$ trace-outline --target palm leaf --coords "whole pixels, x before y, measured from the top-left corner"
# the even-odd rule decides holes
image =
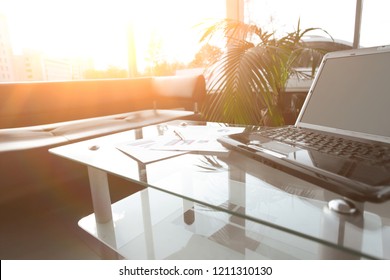
[[[256,26],[230,20],[222,20],[208,26],[202,36],[201,41],[210,40],[222,34],[226,45],[226,52],[208,69],[210,74],[209,78],[208,99],[202,110],[207,120],[237,124],[265,124],[265,117],[271,121],[267,124],[276,125],[283,125],[283,95],[287,81],[296,71],[294,67],[298,63],[301,56],[308,51],[302,42],[302,38],[308,33],[319,28],[312,28],[301,30],[299,20],[296,31],[287,34],[280,39],[276,39],[273,33],[269,33]],[[313,64],[313,73],[316,65]]]

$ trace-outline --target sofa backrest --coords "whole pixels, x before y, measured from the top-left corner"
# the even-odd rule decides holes
[[[175,76],[155,77],[152,82],[155,95],[155,107],[162,109],[177,108],[182,107],[186,110],[191,111],[198,112],[199,105],[203,103],[206,95],[205,92],[205,80],[203,75],[198,76]]]
[[[172,77],[151,77],[127,79],[87,80],[80,81],[50,82],[8,83],[0,83],[0,128],[10,128],[45,124],[124,113],[139,110],[157,108],[161,109],[182,107],[189,110],[193,110],[195,100],[203,100],[205,89],[203,76],[176,76]]]

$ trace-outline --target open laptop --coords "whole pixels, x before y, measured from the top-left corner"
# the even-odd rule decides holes
[[[345,197],[358,201],[382,202],[390,198],[390,46],[343,51],[330,53],[325,56],[319,68],[301,111],[294,126],[270,128],[249,129],[241,133],[224,136],[218,139],[225,147],[240,151],[253,158],[337,193]]]

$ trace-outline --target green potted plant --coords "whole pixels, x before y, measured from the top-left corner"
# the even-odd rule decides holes
[[[285,107],[285,89],[288,79],[293,75],[305,75],[298,71],[296,67],[304,59],[307,63],[308,57],[311,64],[311,74],[314,75],[315,69],[320,63],[323,54],[321,50],[309,47],[302,41],[305,35],[320,28],[312,28],[301,30],[299,20],[296,30],[277,39],[274,32],[267,32],[256,26],[226,19],[207,26],[200,41],[204,43],[217,38],[225,43],[225,52],[207,68],[206,75],[208,82],[208,96],[202,111],[206,120],[236,124],[265,125],[277,126],[284,125],[288,111]]]

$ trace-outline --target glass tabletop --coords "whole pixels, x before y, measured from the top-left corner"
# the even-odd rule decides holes
[[[305,259],[303,260],[330,258],[335,255],[340,256],[340,252],[331,246],[327,246],[253,221],[205,206],[152,188],[146,188],[112,204],[112,220],[105,223],[96,223],[94,212],[79,221],[79,226],[93,236],[113,249],[125,259],[148,260],[182,259],[187,260],[230,260],[281,259]]]
[[[378,204],[366,203],[359,205],[361,211],[353,215],[339,214],[329,209],[328,203],[340,196],[300,179],[277,170],[236,152],[225,150],[215,140],[218,135],[235,132],[245,128],[227,126],[215,123],[202,123],[174,121],[76,143],[53,149],[56,154],[127,179],[176,197],[231,215],[248,222],[258,224],[303,240],[321,245],[321,257],[326,258],[338,258],[342,256],[349,258],[390,259],[390,203],[386,202]],[[188,144],[195,149],[188,152],[188,147],[184,147],[181,151],[170,151],[170,145],[179,138],[197,140]],[[201,142],[208,144],[208,150],[197,145]],[[141,145],[134,150],[134,142]],[[122,149],[128,145],[132,146],[130,150]]]

